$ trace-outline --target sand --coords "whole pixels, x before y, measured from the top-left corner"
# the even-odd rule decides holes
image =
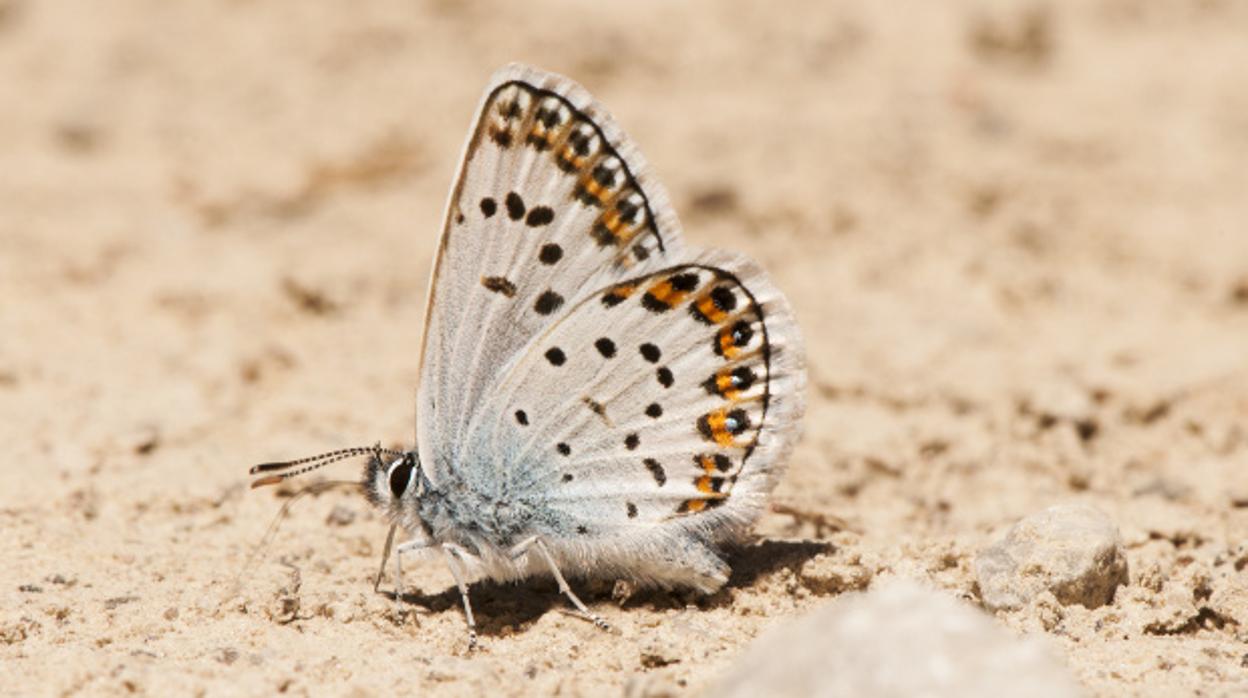
[[[1248,5],[1232,0],[874,3],[637,2],[607,7],[575,2],[497,3],[0,0],[0,436],[7,450],[0,469],[0,692],[17,695],[204,694],[687,695],[708,688],[761,631],[848,592],[899,576],[975,600],[974,556],[1021,517],[1055,503],[1091,503],[1118,524],[1127,551],[1131,583],[1098,610],[1043,602],[998,617],[1012,631],[1044,638],[1089,695],[1233,695],[1248,691],[1248,48]],[[680,593],[619,594],[610,581],[575,584],[619,632],[609,636],[567,613],[550,580],[474,589],[483,646],[469,655],[456,592],[441,565],[409,565],[407,614],[396,624],[390,596],[372,591],[386,523],[346,489],[302,499],[256,561],[247,558],[293,489],[248,491],[247,466],[352,445],[410,446],[424,295],[446,190],[479,92],[494,68],[517,59],[570,75],[590,88],[633,136],[672,195],[691,245],[737,249],[760,260],[792,301],[808,343],[810,382],[806,435],[726,590],[708,599]],[[354,480],[358,465],[342,465],[323,478]]]

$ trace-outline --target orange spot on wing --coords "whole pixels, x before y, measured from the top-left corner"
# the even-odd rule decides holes
[[[596,200],[601,204],[604,203],[608,195],[606,188],[601,185],[594,177],[590,176],[583,179],[581,185],[585,192]]]
[[[707,416],[707,420],[711,433],[712,437],[716,444],[727,447],[732,446],[734,441],[732,433],[727,429],[727,412],[722,408],[711,413]]]
[[[605,293],[602,300],[606,307],[613,307],[621,303],[632,295],[638,288],[632,284],[622,284],[612,288]]]
[[[530,132],[529,137],[530,141],[540,145],[544,149],[548,149],[554,145],[554,140],[553,135],[550,131],[539,125],[536,125]]]
[[[669,280],[665,280],[655,284],[648,289],[648,293],[657,301],[669,307],[673,307],[681,303],[690,293],[686,291],[677,290]]]
[[[613,209],[603,214],[602,220],[603,224],[614,234],[618,236],[627,228],[621,222],[619,214],[617,210]]]
[[[717,324],[721,323],[726,319],[728,314],[716,305],[709,293],[699,298],[696,303],[696,308],[710,323]]]
[[[738,349],[732,335],[731,328],[725,327],[720,330],[718,335],[718,339],[720,350],[724,357],[731,359],[736,356]]]
[[[671,283],[667,281],[662,281],[652,286],[648,292],[655,300],[664,304],[670,307],[675,304],[671,300],[673,296],[677,293],[673,288]]]
[[[581,170],[584,166],[584,159],[576,155],[574,149],[570,146],[565,146],[560,152],[560,159],[571,169]]]

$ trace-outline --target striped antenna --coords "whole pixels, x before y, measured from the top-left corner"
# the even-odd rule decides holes
[[[372,455],[380,460],[383,456],[402,457],[402,452],[383,448],[377,444],[370,447],[356,447],[336,450],[318,455],[289,461],[271,462],[255,465],[249,469],[249,474],[254,475],[265,473],[271,473],[254,481],[250,484],[253,489],[268,485],[276,484],[288,478],[295,477],[348,458],[364,455]]]

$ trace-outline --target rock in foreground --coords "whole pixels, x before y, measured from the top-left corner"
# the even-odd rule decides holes
[[[1018,522],[1001,541],[983,550],[975,560],[975,572],[982,600],[988,609],[1005,610],[1020,608],[1041,592],[1049,590],[1062,605],[1079,604],[1091,609],[1111,602],[1117,587],[1128,582],[1127,561],[1117,529],[1111,520],[1097,509],[1084,505],[1058,505],[1032,515]]]
[[[1076,685],[1036,640],[1015,637],[980,611],[944,593],[927,590],[908,582],[893,582],[866,593],[849,595],[799,620],[768,631],[737,660],[726,679],[707,695],[738,697],[767,695],[837,697],[843,696],[957,698],[995,697],[999,696],[1061,698],[1079,695]]]

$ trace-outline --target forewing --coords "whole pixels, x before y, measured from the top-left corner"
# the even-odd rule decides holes
[[[647,179],[644,162],[609,116],[582,88],[565,78],[514,64],[495,75],[486,91],[449,200],[428,299],[417,415],[418,448],[429,473],[436,483],[464,462],[467,425],[520,351],[594,290],[668,262],[679,244],[678,225],[660,185]]]

